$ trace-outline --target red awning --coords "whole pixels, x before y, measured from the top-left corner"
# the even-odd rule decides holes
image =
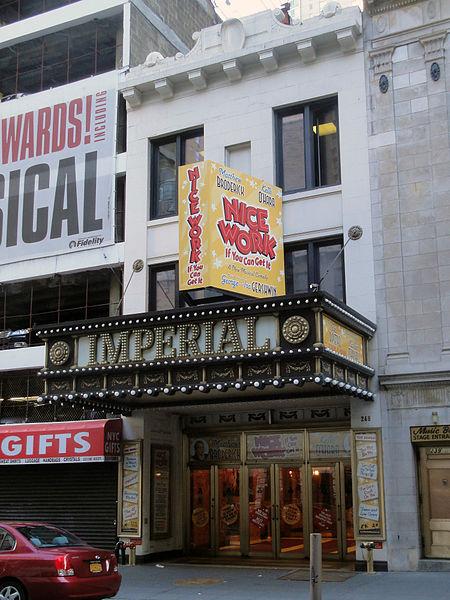
[[[81,421],[67,422],[0,425],[0,464],[68,463],[114,461],[119,459],[121,450],[122,419],[117,419],[104,420]]]

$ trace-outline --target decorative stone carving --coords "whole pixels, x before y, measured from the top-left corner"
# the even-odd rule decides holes
[[[374,20],[374,24],[376,29],[378,33],[383,33],[386,29],[388,24],[388,20],[387,16],[384,14]]]
[[[240,80],[242,77],[242,73],[239,64],[237,60],[231,60],[222,63],[222,67],[225,74],[229,81],[231,82]]]
[[[447,34],[447,32],[440,32],[440,33],[429,36],[418,38],[424,49],[424,58],[426,62],[433,62],[440,59],[444,59],[444,45]]]
[[[154,83],[155,87],[155,91],[164,99],[169,99],[174,96],[174,92],[172,83],[167,78],[163,78],[158,80]]]
[[[141,105],[142,99],[142,94],[137,88],[133,87],[122,90],[122,95],[126,102],[128,108],[133,109]]]
[[[354,51],[356,47],[356,40],[357,32],[354,27],[349,27],[336,32],[336,37],[342,51],[346,53],[349,52]]]
[[[278,70],[278,63],[275,52],[272,48],[271,50],[266,50],[259,52],[259,58],[264,70],[268,73]]]
[[[207,80],[204,72],[201,68],[189,72],[188,75],[189,82],[190,82],[196,91],[199,91],[207,88]]]
[[[220,32],[222,48],[224,52],[236,51],[242,49],[244,45],[246,36],[243,23],[239,19],[233,18],[222,23]]]
[[[68,343],[64,341],[56,341],[51,347],[49,351],[49,356],[51,361],[54,365],[59,366],[64,365],[68,361],[70,354],[70,347]]]
[[[316,60],[316,55],[315,44],[314,40],[310,38],[310,39],[303,40],[297,43],[297,49],[303,62],[308,63],[312,62]]]
[[[340,4],[340,3],[335,0],[332,0],[326,4],[325,5],[322,9],[320,15],[321,17],[326,18],[330,18],[335,16],[342,8]]]
[[[164,56],[161,53],[154,51],[148,54],[144,63],[145,66],[151,68],[153,67],[164,60]]]
[[[392,64],[392,59],[394,48],[390,47],[380,50],[374,51],[369,53],[369,55],[371,66],[375,75],[385,74],[391,72],[393,67]]]

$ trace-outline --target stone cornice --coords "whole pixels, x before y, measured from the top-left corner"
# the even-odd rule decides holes
[[[244,77],[247,69],[259,66],[266,74],[275,71],[281,66],[281,61],[297,56],[304,63],[317,61],[317,51],[350,53],[362,49],[362,16],[358,7],[341,9],[336,6],[336,10],[294,25],[285,25],[279,22],[273,12],[267,11],[242,19],[232,19],[195,33],[193,37],[196,41],[194,48],[185,55],[180,53],[173,57],[165,58],[155,51],[149,55],[144,64],[121,74],[120,89],[126,91],[131,100],[128,104],[129,108],[137,108],[138,104],[129,91],[134,88],[141,93],[150,93],[163,99],[171,98],[177,91],[177,86],[186,89],[186,84],[190,84],[192,90],[199,91],[207,88],[210,80],[218,81],[218,76],[224,81],[234,82]]]
[[[371,15],[379,14],[385,12],[393,10],[417,3],[420,0],[366,0],[367,7]]]
[[[447,36],[447,31],[433,34],[434,35],[425,36],[419,39],[424,49],[424,55],[425,61],[433,61],[441,59],[444,57],[444,46],[445,40]]]
[[[443,384],[448,384],[450,381],[450,371],[444,370],[442,371],[426,372],[404,373],[392,375],[383,375],[379,377],[379,382],[380,386],[389,389],[399,389],[399,387],[409,386],[416,387],[419,385],[425,387],[430,385]]]
[[[376,74],[380,74],[387,73],[392,71],[392,57],[394,49],[393,47],[389,47],[381,50],[377,50],[369,52],[370,63],[375,75]]]

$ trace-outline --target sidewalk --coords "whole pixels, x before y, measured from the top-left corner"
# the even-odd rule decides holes
[[[280,578],[292,573],[293,569],[248,568],[177,565],[165,563],[163,569],[154,564],[122,567],[123,584],[115,600],[281,600],[309,600],[309,581],[294,581]],[[371,575],[359,573],[343,582],[323,582],[322,597],[326,600],[450,600],[450,573],[424,573],[378,573]]]

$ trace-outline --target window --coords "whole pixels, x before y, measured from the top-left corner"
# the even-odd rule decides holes
[[[177,215],[178,211],[177,176],[177,170],[179,166],[196,162],[203,161],[204,141],[202,130],[197,130],[152,142],[151,163],[151,200],[150,219],[157,219]]]
[[[292,107],[278,111],[276,115],[277,159],[277,183],[282,188],[284,193],[288,193],[325,186],[336,185],[340,183],[340,167],[337,99],[333,98],[301,106]]]
[[[314,241],[285,247],[286,277],[286,288],[288,294],[307,292],[311,283],[320,284],[320,290],[328,292],[344,302],[345,298],[344,263],[343,253],[337,257],[342,248],[342,242],[339,238],[330,240]]]
[[[205,304],[213,302],[220,302],[230,300],[221,291],[213,289],[205,289],[193,290],[189,292],[180,292],[178,285],[178,263],[166,263],[162,265],[151,266],[149,273],[149,311],[160,311],[200,304]]]
[[[100,270],[61,275],[29,281],[3,284],[0,289],[0,350],[10,348],[41,344],[42,340],[37,339],[31,328],[46,324],[82,320],[90,318],[106,317],[114,313],[111,297],[111,292],[120,277],[113,269],[102,269]]]
[[[64,530],[49,526],[43,525],[28,525],[26,526],[18,526],[17,530],[32,543],[35,547],[40,548],[77,547],[88,545],[76,536]]]
[[[112,70],[116,68],[116,56],[121,56],[121,42],[119,33],[122,25],[118,17],[91,21],[84,24],[11,46],[0,50],[0,97],[16,94],[28,94],[37,92]]]
[[[179,306],[178,297],[178,271],[176,263],[150,267],[149,288],[149,310],[153,311],[168,310]]]
[[[15,540],[9,532],[2,528],[0,528],[0,552],[4,552],[14,550],[16,544]]]
[[[39,14],[76,2],[78,0],[0,0],[0,20],[7,24]]]
[[[125,199],[126,179],[126,175],[116,176],[116,184],[115,207],[115,243],[124,242],[125,224]]]

